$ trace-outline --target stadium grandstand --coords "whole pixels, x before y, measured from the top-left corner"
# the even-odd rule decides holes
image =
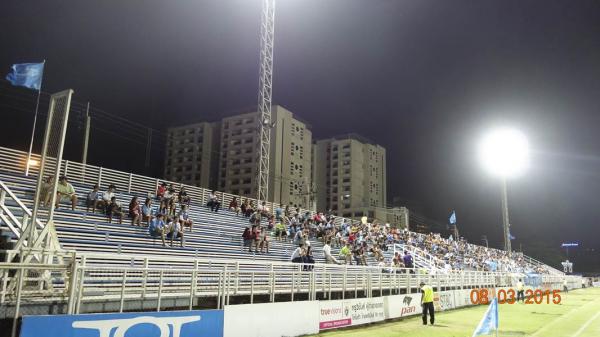
[[[519,253],[513,254],[468,243],[463,239],[443,238],[439,233],[421,234],[398,228],[394,225],[354,221],[330,214],[316,213],[252,199],[242,208],[242,197],[173,182],[70,161],[63,161],[60,175],[68,178],[76,196],[63,201],[54,213],[55,249],[14,248],[30,218],[34,201],[36,172],[26,177],[23,172],[28,153],[0,147],[0,196],[3,264],[0,294],[2,319],[16,324],[20,316],[36,314],[70,314],[135,311],[166,311],[180,309],[226,309],[241,304],[284,302],[308,303],[321,300],[369,299],[418,293],[421,280],[432,284],[437,292],[482,288],[509,287],[522,277],[531,286],[555,289],[567,282],[569,288],[581,288],[580,278],[566,275],[556,269]],[[162,234],[173,234],[163,242],[161,235],[150,235],[148,223],[161,216],[175,220],[164,224]],[[132,217],[142,214],[141,205],[131,200],[151,200],[150,219],[143,217],[137,222]],[[183,207],[188,209],[186,218],[177,226],[177,219]],[[92,196],[92,202],[86,202],[95,185],[99,187]],[[46,224],[39,220],[36,225],[41,232]],[[115,197],[109,202],[103,194]],[[214,209],[217,203],[223,206],[221,210]],[[188,227],[184,220],[190,220],[193,225]]]

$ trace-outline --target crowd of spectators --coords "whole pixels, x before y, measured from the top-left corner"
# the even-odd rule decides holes
[[[334,264],[376,265],[387,271],[395,269],[415,267],[411,251],[424,255],[431,266],[438,270],[469,270],[544,273],[545,269],[530,264],[518,253],[510,256],[504,251],[471,244],[463,238],[443,237],[438,233],[421,234],[378,222],[368,222],[365,216],[358,222],[349,223],[344,218],[340,223],[331,212],[313,214],[288,206],[283,209],[279,207],[271,211],[264,201],[255,205],[252,200],[245,199],[241,202],[234,196],[227,209],[237,215],[245,217],[249,223],[242,233],[243,244],[249,252],[269,254],[270,243],[272,239],[283,242],[290,242],[296,247],[290,257],[291,262],[310,264],[315,262],[311,243],[319,241],[323,244],[323,256],[326,262]],[[172,247],[174,239],[180,239],[180,245],[184,247],[184,229],[193,230],[193,222],[189,214],[191,199],[183,186],[177,193],[174,187],[163,182],[158,187],[154,196],[146,198],[143,204],[134,195],[125,211],[116,196],[117,187],[111,183],[103,193],[99,187],[96,183],[85,197],[86,212],[104,213],[110,223],[116,218],[121,224],[127,215],[133,226],[146,227],[152,237],[161,239],[163,246],[169,238]],[[70,202],[72,211],[76,209],[78,200],[74,189],[66,176],[60,176],[57,186],[56,208],[63,201]],[[209,194],[206,206],[213,212],[220,212],[222,198],[216,190]],[[48,177],[42,184],[41,203],[47,207],[51,196],[50,191],[53,181]],[[338,254],[333,254],[333,249],[338,249]],[[157,202],[157,207],[153,207],[153,202]]]

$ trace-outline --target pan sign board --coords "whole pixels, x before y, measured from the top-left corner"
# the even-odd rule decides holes
[[[561,247],[564,248],[578,247],[579,245],[580,244],[576,242],[573,242],[569,243],[562,243]]]

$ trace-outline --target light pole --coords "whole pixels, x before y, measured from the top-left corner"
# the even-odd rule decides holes
[[[479,151],[479,157],[482,164],[488,171],[501,179],[502,217],[503,222],[504,248],[511,255],[510,228],[507,192],[507,179],[515,177],[523,173],[529,164],[529,147],[527,139],[524,134],[517,130],[505,128],[494,130],[485,136],[480,144]]]

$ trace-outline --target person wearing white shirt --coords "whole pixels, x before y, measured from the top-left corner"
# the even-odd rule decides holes
[[[341,264],[341,262],[337,260],[333,255],[332,257],[331,250],[330,241],[327,241],[323,247],[323,251],[326,261],[326,263],[331,264]]]
[[[304,249],[304,245],[302,244],[300,244],[294,251],[291,256],[291,262],[298,263],[302,263],[303,261]]]

